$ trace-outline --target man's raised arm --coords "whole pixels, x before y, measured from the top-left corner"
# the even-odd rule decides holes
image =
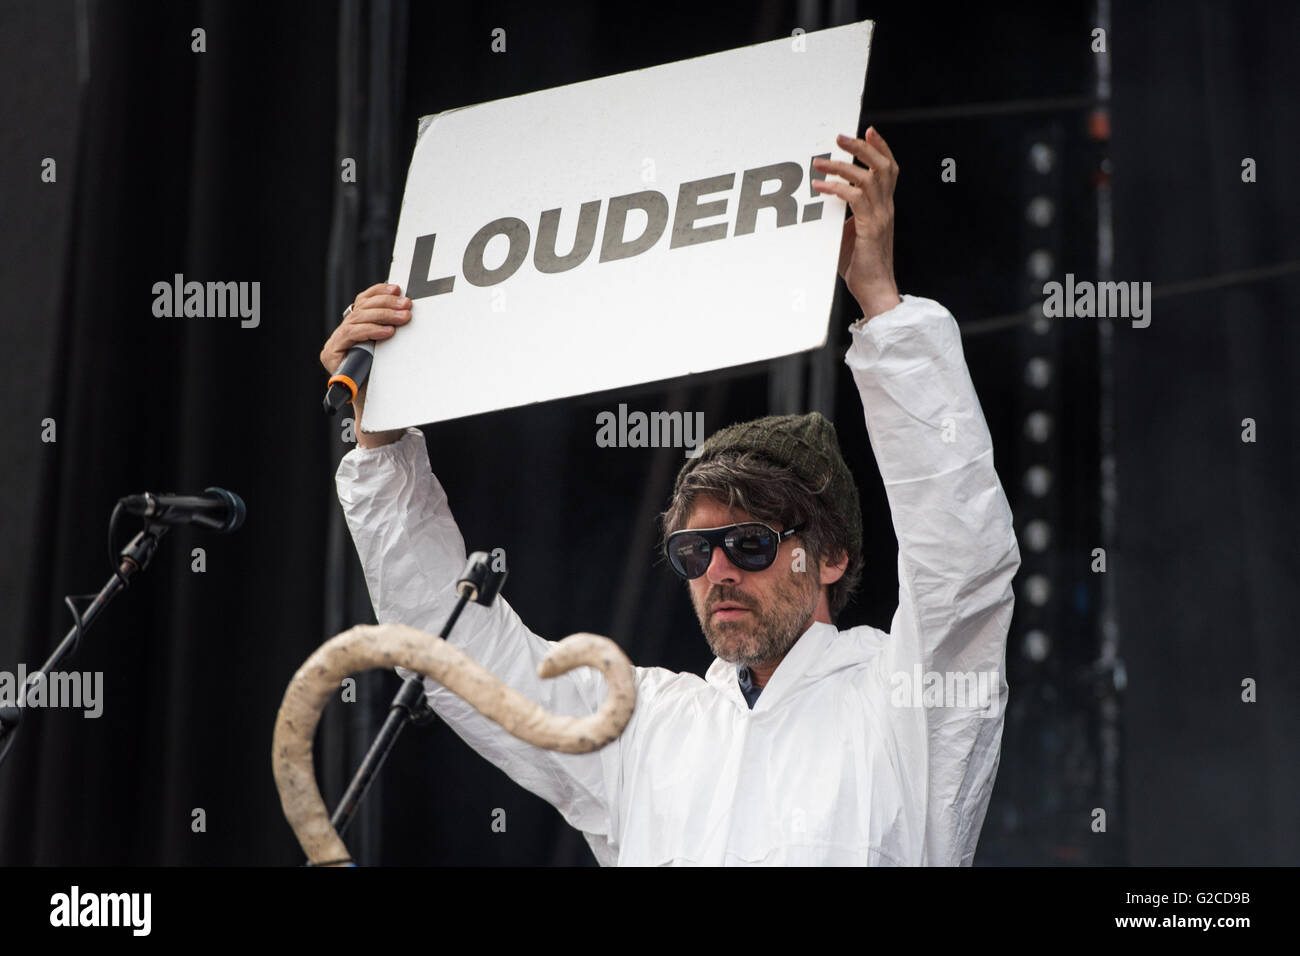
[[[362,437],[363,394],[355,403],[358,446],[342,458],[336,476],[337,493],[362,565],[378,622],[399,622],[437,635],[456,602],[455,582],[465,567],[466,548],[441,485],[431,471],[423,433],[415,428]],[[592,754],[570,755],[543,750],[518,740],[431,679],[424,680],[429,704],[468,744],[521,785],[554,805],[571,825],[583,832],[601,863],[614,862],[609,840],[615,831],[612,793],[616,792],[621,739]],[[540,679],[536,669],[553,645],[527,629],[503,596],[489,607],[468,603],[451,634],[451,642],[508,685],[554,713],[583,716],[594,711],[605,696],[605,678],[589,668],[579,668],[553,678]],[[382,316],[392,302],[365,309],[367,290],[321,354],[328,371],[327,357],[339,361],[346,350],[348,319],[365,326],[377,317],[396,328],[410,317]],[[391,296],[382,285],[371,299]]]
[[[994,469],[991,440],[965,364],[957,325],[945,308],[930,300],[907,296],[898,307],[857,326],[846,358],[861,393],[868,433],[888,497],[898,544],[899,604],[877,672],[879,692],[888,694],[903,773],[924,807],[921,861],[929,864],[964,865],[971,863],[998,765],[1006,699],[1005,645],[1013,607],[1012,580],[1020,564],[1010,509]]]
[[[813,185],[848,202],[853,212],[844,227],[838,270],[863,311],[846,358],[860,392],[868,434],[886,490],[898,543],[899,605],[876,670],[876,692],[887,695],[901,782],[914,805],[925,809],[908,822],[914,859],[927,864],[970,865],[998,767],[1006,698],[1005,649],[1013,605],[1012,582],[1020,561],[1010,509],[994,468],[992,442],[966,366],[956,322],[946,309],[932,300],[898,295],[893,273],[893,192],[900,168],[880,134],[870,127],[862,140],[840,137],[840,144],[864,165],[817,160],[817,167],[842,178]]]

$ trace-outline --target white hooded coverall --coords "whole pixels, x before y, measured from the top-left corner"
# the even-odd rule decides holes
[[[1005,652],[1019,554],[1008,504],[995,472],[990,437],[966,367],[956,322],[933,300],[906,296],[896,308],[854,326],[846,359],[860,391],[868,434],[887,494],[898,543],[899,603],[889,630],[813,623],[781,662],[751,710],[742,696],[735,666],[716,658],[704,676],[638,666],[636,709],[622,737],[593,754],[569,755],[540,750],[514,738],[430,679],[425,680],[429,704],[467,743],[523,787],[547,800],[584,836],[601,865],[970,865],[998,768],[1006,699]],[[393,445],[350,451],[340,463],[335,481],[379,622],[399,622],[437,634],[455,601],[454,583],[467,561],[465,547],[442,486],[432,474],[422,432],[412,427]],[[452,633],[452,642],[513,687],[557,714],[590,714],[604,696],[604,678],[587,667],[542,680],[536,670],[551,644],[528,629],[503,596],[488,608],[469,603]],[[992,673],[992,700],[975,700],[971,676]]]

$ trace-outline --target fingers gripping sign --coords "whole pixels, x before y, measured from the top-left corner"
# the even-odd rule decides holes
[[[334,377],[350,349],[361,343],[391,338],[399,328],[411,321],[411,300],[401,294],[401,288],[395,284],[380,283],[372,286],[360,293],[345,313],[341,322],[326,341],[320,354],[320,361],[327,372]],[[360,428],[364,405],[366,387],[363,383],[352,398],[355,415],[355,441],[362,447],[375,447],[396,441],[400,436],[400,430],[366,434]]]
[[[851,212],[844,224],[838,267],[839,273],[868,319],[892,308],[901,302],[894,276],[893,258],[894,190],[900,169],[889,147],[874,127],[869,127],[861,140],[839,135],[836,143],[850,153],[862,164],[822,159],[813,160],[814,168],[838,179],[813,180],[812,187],[822,193],[838,196],[849,205]]]
[[[326,342],[319,357],[327,372],[333,374],[350,348],[360,342],[390,338],[397,327],[410,321],[411,300],[400,295],[400,287],[389,284],[376,284],[360,293],[340,324]]]

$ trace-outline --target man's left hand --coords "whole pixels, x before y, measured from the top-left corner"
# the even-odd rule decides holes
[[[838,161],[814,159],[814,169],[845,180],[813,180],[812,187],[820,192],[838,196],[848,203],[852,213],[844,222],[838,270],[867,319],[891,309],[901,302],[894,276],[892,251],[894,215],[893,196],[899,168],[888,146],[874,127],[868,127],[862,140],[838,135],[837,144],[857,158],[864,166]]]

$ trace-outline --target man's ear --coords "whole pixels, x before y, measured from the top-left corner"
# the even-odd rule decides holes
[[[823,558],[820,563],[820,584],[829,586],[839,580],[846,572],[849,559],[846,551],[840,550],[835,561]]]

